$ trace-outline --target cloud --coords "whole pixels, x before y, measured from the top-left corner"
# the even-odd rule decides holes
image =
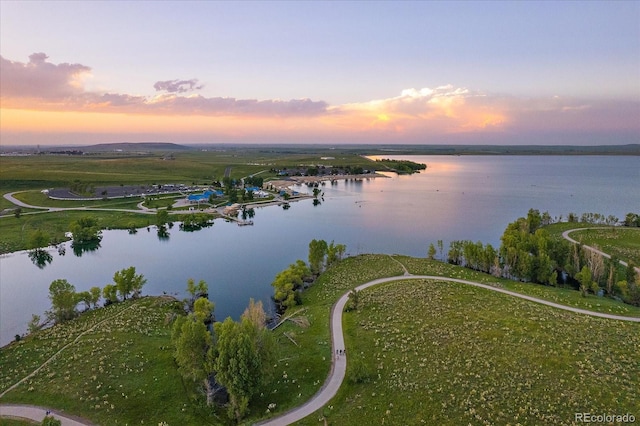
[[[198,85],[198,79],[182,80],[175,80],[159,81],[155,83],[153,87],[158,91],[165,91],[171,93],[184,93],[196,90],[201,90],[205,85]]]
[[[13,62],[0,56],[0,81],[2,89],[2,97],[19,97],[42,98],[54,100],[59,100],[82,93],[82,78],[92,70],[88,67],[80,64],[71,64],[67,63],[55,64],[47,62],[48,56],[43,53],[30,54],[28,63]]]
[[[54,64],[48,61],[48,56],[42,52],[31,55],[28,63],[13,62],[0,56],[0,74],[2,78],[2,91],[1,102],[3,108],[29,109],[43,111],[84,111],[113,113],[222,116],[257,117],[297,117],[314,116],[327,113],[328,104],[323,101],[314,101],[310,99],[272,100],[243,99],[215,97],[208,98],[198,95],[180,96],[180,94],[204,88],[197,79],[157,81],[153,87],[158,91],[168,92],[154,97],[135,96],[126,94],[93,92],[85,90],[82,84],[82,78],[90,73],[91,68],[78,64]]]
[[[0,103],[3,108],[26,111],[72,113],[93,113],[96,124],[101,114],[109,125],[96,125],[96,131],[113,126],[110,120],[130,118],[151,123],[149,129],[161,128],[168,132],[198,131],[205,135],[218,135],[236,140],[313,140],[317,141],[439,143],[454,141],[493,143],[502,140],[514,142],[528,140],[543,144],[551,136],[557,141],[569,136],[611,138],[624,134],[626,138],[640,138],[640,101],[551,97],[520,97],[487,93],[474,89],[451,85],[403,89],[395,96],[356,103],[332,105],[320,100],[305,99],[238,99],[231,97],[207,97],[193,92],[204,87],[197,79],[157,81],[153,86],[159,93],[155,96],[138,96],[122,93],[87,91],[81,84],[92,68],[79,64],[52,64],[43,52],[30,55],[28,63],[13,62],[0,56],[0,74],[2,81]],[[2,127],[20,127],[3,119]]]

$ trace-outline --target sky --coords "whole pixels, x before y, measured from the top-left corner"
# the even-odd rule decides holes
[[[109,142],[399,144],[494,144],[583,145],[640,143],[640,1],[556,1],[528,2],[522,1],[310,2],[118,1],[0,1],[0,144],[80,145]]]

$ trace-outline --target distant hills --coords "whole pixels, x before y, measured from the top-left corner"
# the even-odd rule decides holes
[[[155,153],[173,153],[193,151],[211,151],[254,152],[280,154],[299,154],[322,153],[331,154],[337,151],[348,154],[365,155],[640,155],[640,144],[612,145],[464,145],[355,144],[250,144],[228,143],[200,144],[182,144],[159,142],[121,142],[117,143],[106,143],[84,146],[17,146],[0,145],[0,152],[4,155],[13,155],[5,153],[15,153],[15,155],[58,154],[74,155],[108,153],[120,153],[137,155]]]
[[[80,150],[86,152],[139,152],[162,151],[164,152],[169,151],[185,151],[195,149],[190,147],[173,143],[151,142],[141,142],[137,143],[124,142],[120,143],[105,143],[87,146],[74,147],[74,149]]]

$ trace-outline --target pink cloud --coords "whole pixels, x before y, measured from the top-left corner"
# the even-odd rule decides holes
[[[159,81],[154,84],[154,88],[158,91],[165,91],[171,93],[184,93],[188,92],[202,89],[205,85],[198,85],[198,79],[184,80],[179,80],[175,79],[177,80]]]
[[[272,100],[241,99],[216,97],[208,98],[197,95],[185,96],[176,95],[202,88],[197,79],[160,81],[153,84],[156,90],[169,93],[150,98],[125,94],[103,93],[85,91],[80,78],[92,71],[89,67],[78,64],[54,64],[47,61],[48,57],[43,53],[32,54],[28,63],[13,62],[0,56],[0,74],[2,78],[2,106],[9,108],[61,111],[100,111],[112,113],[187,115],[278,117],[297,117],[314,116],[327,113],[328,104],[323,101],[314,101],[310,99]]]
[[[27,63],[14,62],[0,56],[0,72],[2,87],[0,102],[3,108],[42,111],[65,111],[170,116],[174,118],[205,117],[207,122],[216,122],[208,131],[232,137],[287,139],[318,138],[322,140],[333,140],[382,142],[441,143],[445,140],[466,140],[474,138],[490,143],[499,139],[515,141],[533,135],[583,136],[617,134],[640,138],[640,101],[631,101],[550,97],[526,98],[493,94],[451,85],[417,89],[413,88],[402,90],[399,95],[365,102],[334,105],[310,99],[278,100],[237,99],[230,97],[206,97],[192,92],[204,87],[197,79],[184,80],[176,79],[156,82],[153,87],[161,93],[154,97],[136,96],[120,93],[102,93],[84,90],[82,80],[92,69],[82,64],[52,64],[44,53],[34,53]]]
[[[80,64],[70,64],[66,63],[56,64],[47,62],[48,56],[43,53],[30,54],[28,63],[13,62],[0,56],[0,79],[3,97],[24,97],[57,100],[82,93],[81,78],[92,70],[88,67]]]

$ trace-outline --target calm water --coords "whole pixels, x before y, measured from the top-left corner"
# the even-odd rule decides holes
[[[371,252],[425,256],[429,243],[462,239],[478,240],[498,246],[500,236],[508,223],[526,214],[530,207],[549,212],[553,217],[570,213],[596,212],[623,218],[626,213],[640,211],[640,157],[420,156],[406,158],[428,164],[427,170],[417,175],[344,182],[323,186],[324,200],[320,206],[314,206],[311,200],[292,203],[288,211],[276,206],[256,209],[253,226],[242,227],[219,220],[210,228],[191,233],[181,232],[175,225],[167,241],[159,240],[154,230],[140,230],[135,236],[123,231],[106,231],[99,250],[76,257],[68,247],[65,257],[52,250],[53,262],[42,270],[34,266],[25,253],[18,253],[0,258],[0,344],[4,345],[25,331],[32,314],[41,314],[49,307],[48,286],[54,279],[65,278],[80,291],[110,283],[115,271],[132,265],[149,280],[143,289],[145,294],[176,293],[183,298],[187,279],[204,280],[208,283],[217,318],[239,317],[251,296],[270,305],[271,283],[275,274],[299,258],[306,260],[308,243],[315,238],[347,244],[347,253],[354,254]]]

